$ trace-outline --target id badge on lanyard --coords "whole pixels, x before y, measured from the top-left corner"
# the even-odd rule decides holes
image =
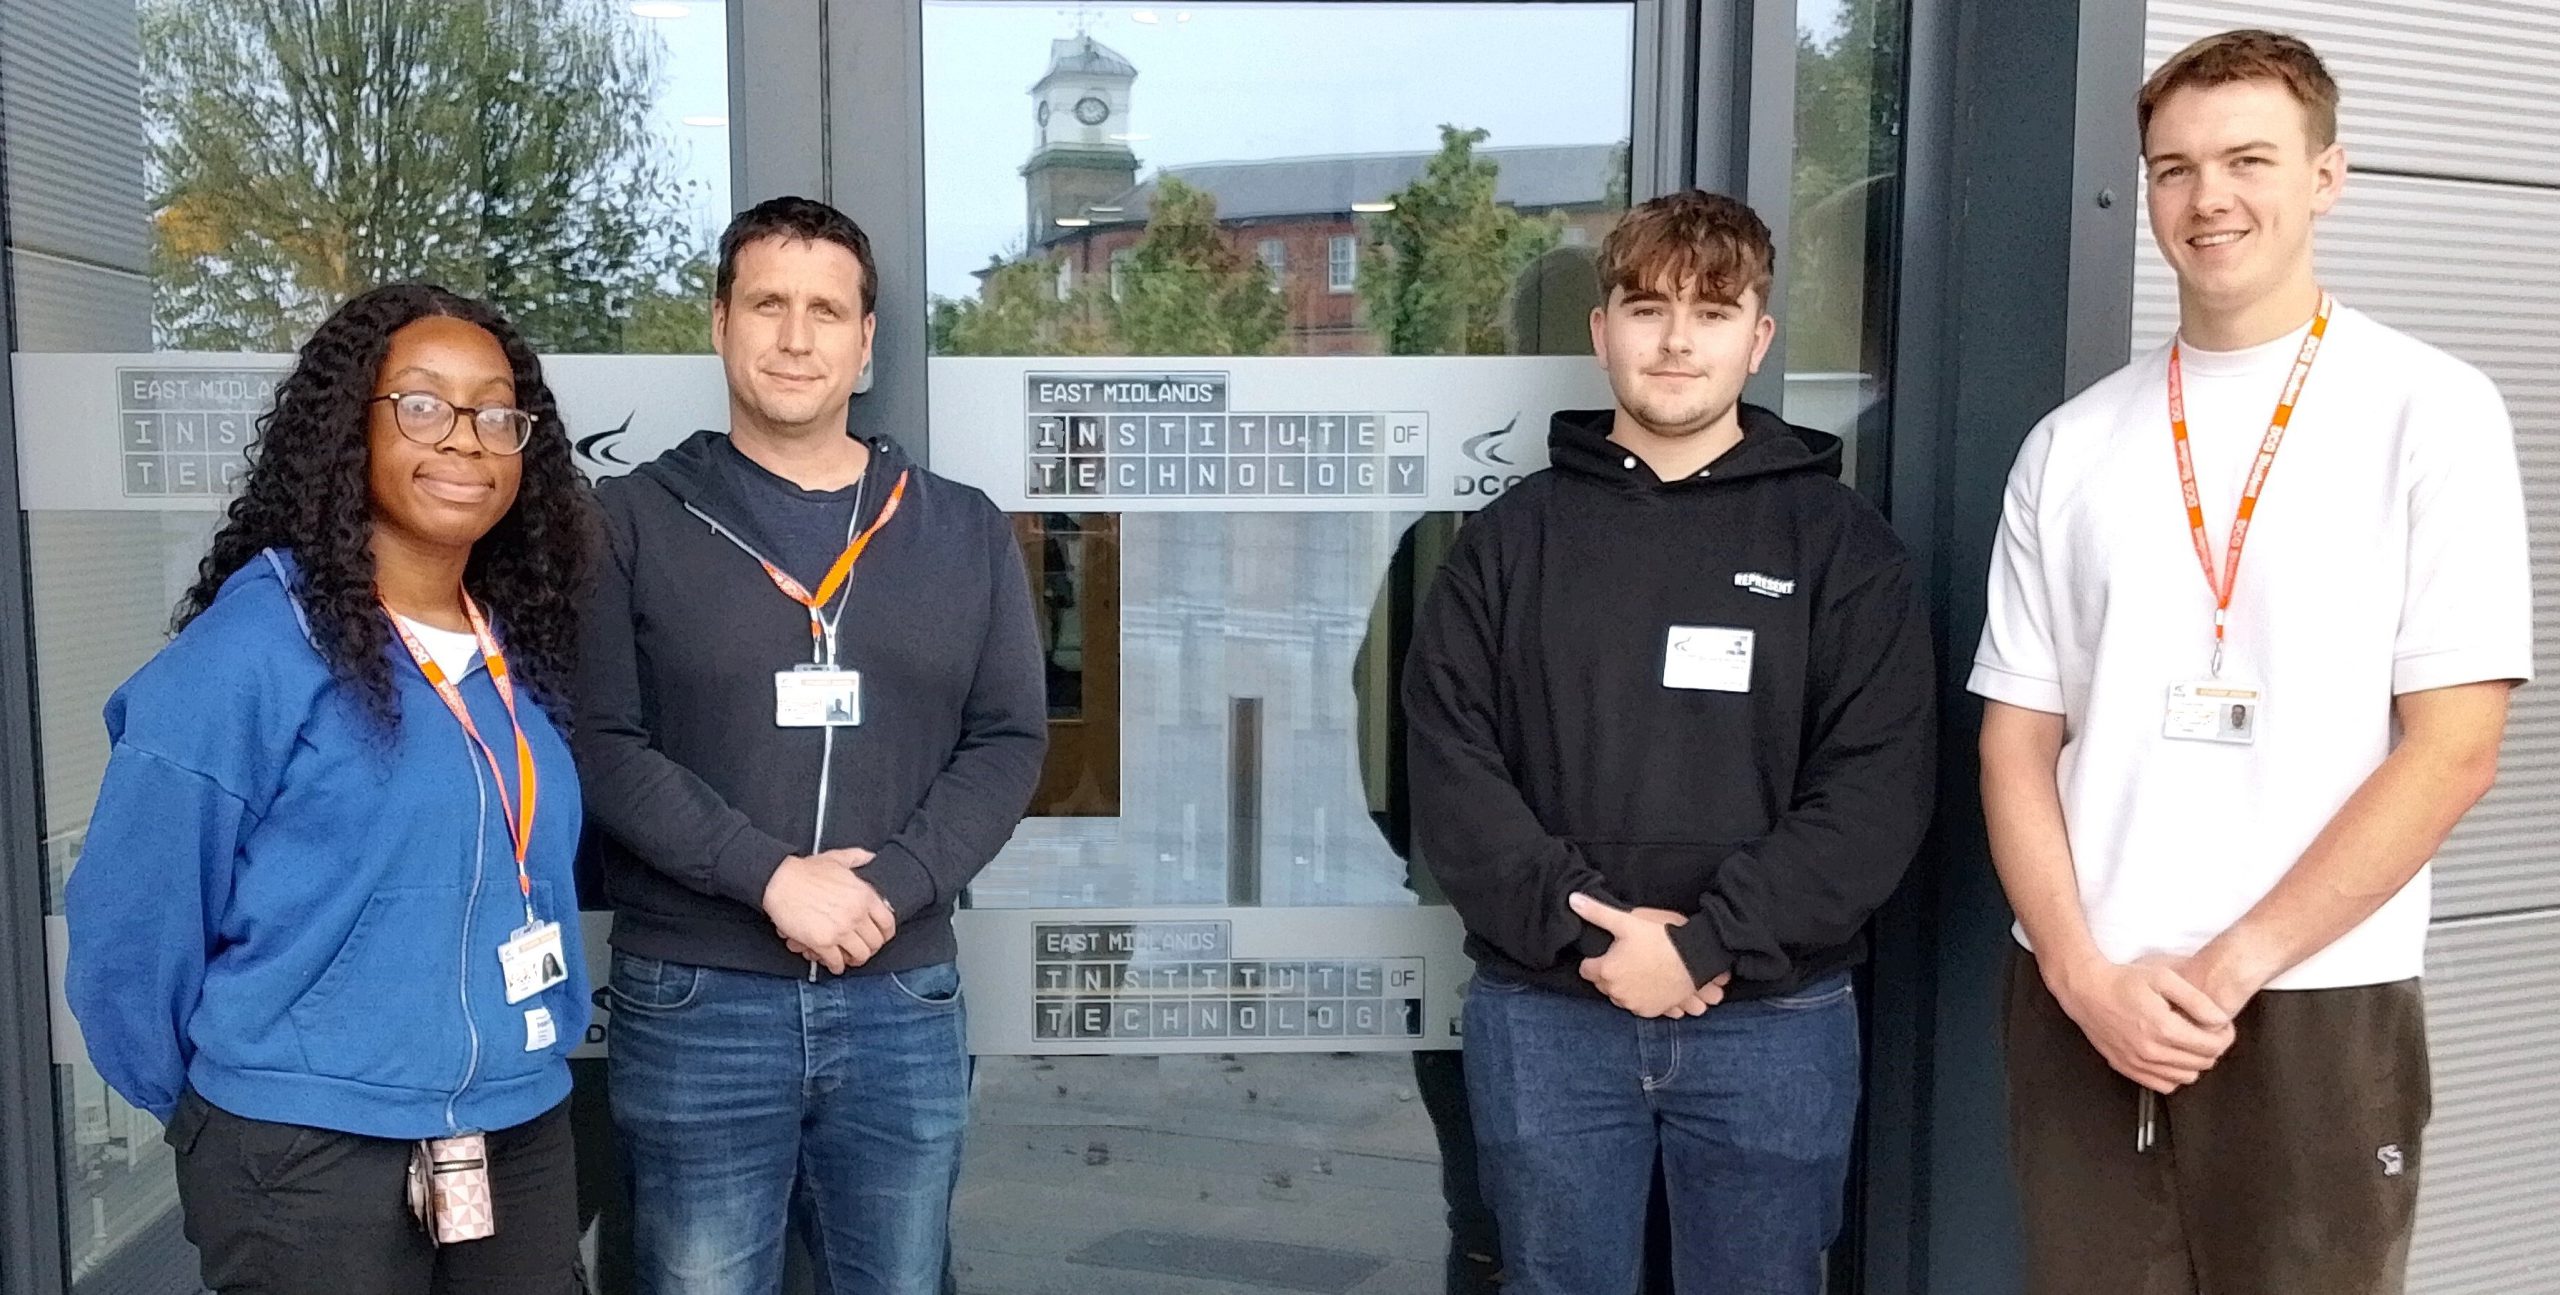
[[[878,533],[897,514],[910,478],[902,471],[875,522],[847,543],[814,594],[769,562],[757,559],[776,588],[808,611],[814,660],[775,672],[775,723],[779,728],[857,728],[862,722],[862,673],[841,667],[836,660],[834,628],[820,610],[847,586],[852,570]],[[860,499],[857,493],[855,509],[858,518]]]
[[[561,928],[556,921],[538,920],[517,929],[499,949],[507,1003],[511,1005],[523,1002],[546,989],[565,983],[567,978],[565,945]]]
[[[2264,709],[2264,693],[2258,689],[2235,685],[2217,678],[2171,684],[2162,736],[2173,739],[2249,746],[2254,742],[2255,725]]]
[[[518,714],[510,667],[475,602],[465,593],[463,603],[486,668],[510,720],[518,766],[518,795],[511,798],[497,754],[483,738],[456,684],[446,676],[414,634],[385,603],[384,610],[427,681],[485,759],[508,829],[526,920],[498,950],[507,1003],[516,1004],[568,980],[565,942],[558,922],[541,919],[534,908],[527,860],[538,801],[538,773]],[[529,1033],[538,1024],[529,1015]]]
[[[812,663],[775,673],[775,724],[781,727],[856,727],[862,723],[861,672]]]
[[[2223,671],[2229,615],[2249,532],[2262,494],[2294,412],[2317,357],[2334,308],[2334,299],[2324,293],[2271,417],[2244,488],[2229,536],[2226,562],[2217,576],[2194,467],[2185,409],[2180,343],[2172,343],[2168,364],[2168,401],[2175,453],[2192,542],[2209,589],[2215,599],[2211,668],[2208,677],[2171,683],[2166,694],[2162,734],[2165,739],[2249,746],[2265,720],[2266,698],[2263,688],[2226,678]]]

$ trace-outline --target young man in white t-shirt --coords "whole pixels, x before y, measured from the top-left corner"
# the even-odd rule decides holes
[[[2532,673],[2529,571],[2519,473],[2506,408],[2481,373],[2325,295],[2313,272],[2312,225],[2337,202],[2348,170],[2335,134],[2337,89],[2311,48],[2291,37],[2243,30],[2200,40],[2151,76],[2138,100],[2153,233],[2181,288],[2179,337],[2065,403],[2028,436],[2010,478],[1971,690],[1987,698],[1980,753],[1991,849],[2026,948],[2011,964],[2006,1035],[2012,1142],[2034,1295],[2400,1291],[2431,1099],[2419,978],[2428,923],[2428,859],[2493,779],[2510,688]]]

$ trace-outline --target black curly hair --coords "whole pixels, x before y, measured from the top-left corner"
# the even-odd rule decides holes
[[[311,334],[259,425],[246,478],[173,620],[179,631],[209,607],[226,580],[268,547],[290,549],[300,570],[296,594],[320,652],[388,734],[400,723],[389,655],[390,626],[378,600],[370,540],[374,522],[368,484],[368,406],[393,334],[419,318],[448,317],[478,326],[499,341],[512,370],[517,406],[535,418],[517,499],[471,554],[463,578],[503,639],[512,670],[555,721],[566,726],[578,631],[577,616],[599,535],[590,491],[571,460],[571,442],[534,350],[502,315],[480,302],[424,283],[398,283],[375,288],[347,301]]]

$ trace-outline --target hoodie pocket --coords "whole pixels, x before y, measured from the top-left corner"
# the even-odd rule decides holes
[[[1732,852],[1750,843],[1737,840],[1636,840],[1577,838],[1575,842],[1585,861],[1603,877],[1614,894],[1631,906],[1660,908],[1685,914],[1695,911],[1710,880]]]
[[[325,972],[288,1012],[302,1043],[306,1070],[315,1075],[389,1087],[432,1089],[451,1087],[465,1066],[459,967],[461,934],[450,887],[394,887],[372,893]]]

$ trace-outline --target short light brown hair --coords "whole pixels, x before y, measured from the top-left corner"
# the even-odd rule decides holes
[[[1720,194],[1690,189],[1653,199],[1634,208],[1603,240],[1596,268],[1604,301],[1618,291],[1671,293],[1690,286],[1703,298],[1739,305],[1746,291],[1755,292],[1764,311],[1773,279],[1774,253],[1769,228],[1747,204]]]
[[[2148,126],[2159,105],[2178,90],[2208,88],[2249,81],[2271,81],[2283,86],[2302,107],[2311,152],[2318,153],[2337,141],[2338,88],[2317,53],[2298,37],[2261,29],[2239,29],[2200,39],[2167,60],[2147,78],[2137,97],[2137,122],[2146,155]]]

